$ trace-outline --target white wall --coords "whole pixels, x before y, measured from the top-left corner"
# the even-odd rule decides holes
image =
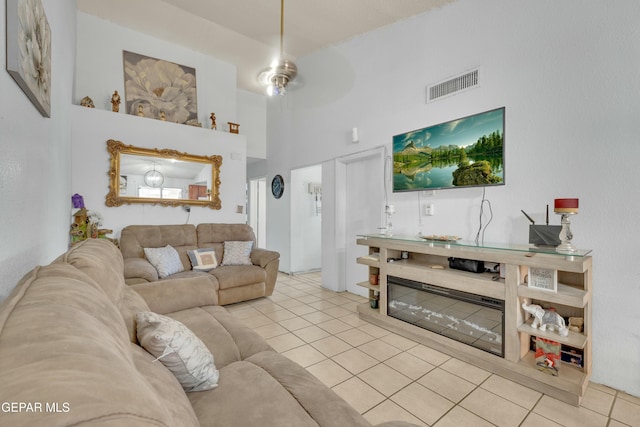
[[[238,98],[237,109],[238,122],[240,126],[239,130],[241,134],[245,135],[247,139],[247,156],[251,158],[266,159],[266,111],[267,105],[265,96],[256,94],[242,90],[238,90],[237,93]]]
[[[98,211],[104,218],[103,228],[113,229],[113,237],[118,237],[122,228],[127,225],[138,224],[169,224],[215,222],[242,223],[246,219],[245,215],[236,213],[237,205],[245,206],[246,164],[246,143],[245,136],[206,129],[95,109],[72,106],[73,130],[72,155],[72,191],[83,196],[87,209]],[[166,207],[143,204],[125,205],[117,207],[106,207],[105,200],[108,190],[109,155],[105,142],[110,139],[120,140],[125,144],[148,148],[168,148],[196,155],[221,155],[223,160],[220,170],[220,197],[222,204],[222,210],[213,210],[207,207],[192,206],[189,215],[181,207]]]
[[[4,299],[23,275],[35,265],[48,263],[66,249],[68,242],[70,194],[70,147],[71,133],[69,121],[72,93],[76,35],[75,31],[76,1],[49,0],[43,2],[52,35],[52,95],[51,118],[43,118],[8,73],[3,70],[0,74],[0,196],[2,202],[0,206],[0,300]],[[6,46],[6,7],[0,7],[0,46]]]
[[[316,201],[315,194],[309,194],[308,187],[309,183],[322,184],[322,165],[316,165],[298,169],[292,171],[290,188],[291,196],[291,264],[290,268],[292,273],[298,273],[319,270],[321,266],[322,216],[316,212]]]
[[[114,230],[114,236],[118,237],[122,227],[131,224],[160,224],[214,222],[246,222],[246,215],[236,213],[237,206],[246,206],[246,163],[251,139],[250,157],[265,157],[266,104],[263,98],[236,89],[236,67],[188,48],[170,43],[78,11],[78,46],[74,100],[76,104],[86,95],[90,96],[96,105],[96,110],[73,107],[73,191],[83,195],[87,208],[101,212],[105,220],[103,226]],[[221,189],[222,211],[192,206],[190,215],[180,208],[145,205],[128,205],[108,209],[104,203],[107,190],[108,155],[105,144],[108,139],[117,139],[126,144],[150,148],[169,148],[193,154],[209,155],[218,154],[224,156],[221,171]],[[126,114],[122,54],[124,50],[169,61],[196,68],[198,113],[202,128],[174,124]],[[110,99],[114,90],[118,90],[123,100],[119,114],[112,113]],[[240,135],[228,133],[228,121],[240,124]],[[218,131],[211,130],[210,112],[216,113]]]
[[[604,7],[599,0],[533,1],[489,0],[485,1],[461,0],[447,6],[296,60],[305,85],[297,91],[290,91],[286,100],[276,99],[268,102],[268,179],[278,172],[287,178],[291,170],[312,163],[324,162],[353,152],[382,145],[391,148],[392,135],[502,106],[506,106],[506,186],[486,189],[493,208],[493,220],[485,235],[487,241],[527,243],[527,222],[520,209],[541,220],[546,206],[559,197],[580,197],[580,214],[572,219],[575,246],[594,249],[594,311],[593,380],[640,396],[640,340],[638,334],[640,290],[635,238],[640,232],[637,216],[640,206],[635,190],[640,128],[637,114],[640,109],[640,39],[636,28],[640,17],[640,3],[633,0],[617,0]],[[471,240],[476,235],[482,190],[478,189],[456,189],[421,198],[435,204],[436,216],[422,218],[423,233],[455,234]],[[482,82],[476,89],[426,105],[425,86],[480,65]],[[269,221],[268,240],[288,260],[289,218],[285,204],[290,203],[286,190],[282,200],[268,199]],[[418,195],[412,193],[390,196],[397,211],[392,222],[397,233],[419,232]],[[349,183],[334,182],[323,175],[323,181],[332,183],[323,195],[324,219],[328,230],[335,230],[335,217],[325,210],[333,205],[331,188]],[[360,128],[360,144],[350,144],[350,128]],[[323,255],[335,247],[336,241],[323,238]],[[340,271],[336,261],[331,265],[323,265],[323,273]],[[346,268],[353,268],[356,260],[344,260]]]
[[[97,109],[111,110],[110,98],[114,90],[118,90],[122,98],[120,112],[125,113],[125,96],[123,70],[123,50],[172,62],[196,69],[198,118],[204,128],[210,128],[211,124],[209,117],[212,111],[216,113],[218,130],[228,130],[227,122],[238,123],[237,110],[236,68],[232,65],[182,46],[158,39],[82,12],[77,12],[78,25],[77,54],[76,79],[73,101],[78,105],[83,97],[88,96],[92,98]]]

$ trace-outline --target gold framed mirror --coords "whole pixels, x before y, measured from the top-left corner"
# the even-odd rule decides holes
[[[218,155],[206,156],[194,155],[170,149],[152,149],[136,147],[114,140],[107,140],[107,149],[110,154],[109,183],[109,191],[106,197],[106,206],[115,207],[125,204],[156,204],[164,206],[202,206],[217,210],[221,209],[220,190],[220,167],[222,163],[222,156]]]

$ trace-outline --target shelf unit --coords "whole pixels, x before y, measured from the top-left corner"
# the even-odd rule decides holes
[[[369,254],[358,258],[358,263],[360,263],[369,266],[369,277],[374,276],[374,275],[379,277],[380,254],[377,248],[369,247]],[[379,305],[380,295],[380,284],[372,284],[370,280],[357,283],[357,285],[368,289],[369,304],[372,309],[377,309]]]
[[[360,317],[436,349],[573,405],[579,405],[587,387],[591,373],[591,338],[592,260],[589,250],[580,250],[570,253],[558,253],[552,248],[540,248],[529,246],[490,244],[478,245],[472,242],[448,242],[428,241],[418,237],[403,236],[359,235],[356,244],[368,247],[368,255],[357,258],[357,263],[368,266],[370,274],[378,274],[378,285],[371,285],[368,280],[357,284],[369,288],[370,299],[377,291],[379,295],[379,307],[373,310],[367,302],[358,307]],[[504,326],[504,357],[497,356],[387,315],[387,276],[394,276],[505,301]],[[558,377],[539,371],[530,344],[532,337],[540,337],[556,341],[569,348],[579,349],[582,353],[583,367],[562,363]],[[532,327],[532,318],[520,307],[525,298],[545,308],[553,308],[564,317],[583,317],[583,332],[570,331],[566,338],[552,331],[541,331]],[[557,292],[529,288],[526,282],[526,276],[530,267],[558,270]],[[472,273],[448,268],[448,257],[471,259],[500,264],[502,273]],[[408,253],[408,257],[401,257],[402,252]]]

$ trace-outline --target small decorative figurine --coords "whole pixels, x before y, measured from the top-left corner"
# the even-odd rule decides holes
[[[166,116],[164,111],[160,111],[160,115],[159,119],[162,121],[166,121]]]
[[[568,328],[566,327],[564,319],[559,314],[552,310],[544,310],[541,306],[529,303],[528,299],[524,299],[522,307],[526,312],[531,314],[534,319],[531,327],[535,329],[539,329],[542,331],[546,331],[548,327],[551,330],[555,330],[559,335],[564,337],[568,336]]]
[[[115,90],[111,98],[112,110],[114,112],[119,112],[119,106],[121,102],[121,98],[117,90]]]
[[[141,117],[145,117],[143,110],[143,107],[140,103],[138,106],[137,112],[137,116]]]
[[[213,111],[210,116],[211,122],[211,129],[217,130],[216,118],[215,114]]]
[[[86,208],[82,207],[74,215],[74,220],[71,226],[70,232],[72,244],[73,243],[88,239],[88,227],[89,225],[88,212]]]
[[[239,127],[240,125],[236,123],[228,122],[229,126],[229,132],[231,133],[238,134],[239,132]]]
[[[578,332],[582,332],[584,324],[584,318],[582,317],[569,317],[568,325],[568,329],[571,331]]]
[[[81,209],[85,207],[83,198],[84,197],[77,193],[75,193],[72,197],[72,203],[73,207],[77,209]]]
[[[89,108],[95,108],[94,102],[92,100],[89,96],[85,96],[85,97],[81,99],[80,104],[81,106]]]

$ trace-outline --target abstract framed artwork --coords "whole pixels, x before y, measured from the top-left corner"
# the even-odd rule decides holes
[[[129,114],[165,120],[176,123],[186,123],[192,120],[197,120],[196,72],[193,68],[123,50],[126,110]]]
[[[41,0],[6,0],[6,32],[7,52],[6,67],[8,72],[43,116],[50,117],[51,111],[51,30]]]

